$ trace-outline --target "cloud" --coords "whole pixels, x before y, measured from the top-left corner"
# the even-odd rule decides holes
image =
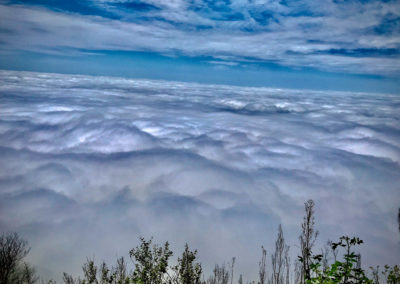
[[[256,278],[261,244],[271,251],[278,224],[282,222],[295,259],[304,200],[311,198],[317,202],[317,225],[322,232],[320,244],[343,234],[357,235],[367,243],[362,250],[364,264],[369,265],[396,263],[400,250],[396,219],[399,204],[400,158],[399,97],[395,95],[236,87],[175,82],[21,72],[1,71],[0,76],[0,217],[0,231],[16,230],[29,240],[32,246],[30,258],[44,276],[60,278],[62,271],[78,273],[86,256],[109,260],[126,253],[137,244],[138,236],[155,237],[158,242],[169,240],[178,254],[185,242],[198,249],[207,272],[216,264],[237,256],[238,269],[250,278]]]
[[[30,2],[21,1],[16,4],[2,4],[0,8],[0,31],[4,50],[24,50],[63,55],[70,54],[75,56],[77,52],[128,51],[149,51],[167,55],[196,57],[219,58],[229,57],[228,62],[245,63],[250,61],[254,64],[273,63],[293,67],[310,67],[325,71],[392,76],[398,76],[400,38],[396,28],[400,14],[400,5],[395,1],[326,1],[317,5],[312,1],[295,2],[291,1],[219,1],[215,2],[203,1],[87,1],[85,10],[80,3],[71,4],[70,8],[62,6],[43,6],[42,1]]]

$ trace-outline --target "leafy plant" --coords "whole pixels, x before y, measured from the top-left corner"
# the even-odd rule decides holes
[[[202,272],[202,268],[200,263],[195,263],[197,251],[198,250],[192,251],[189,250],[188,244],[186,244],[185,249],[182,255],[178,260],[178,264],[173,268],[176,276],[172,282],[176,283],[189,284],[199,284]]]
[[[382,273],[385,277],[387,283],[390,284],[396,284],[400,283],[400,269],[398,265],[391,267],[387,265],[384,266],[385,270]]]
[[[131,259],[135,262],[135,269],[132,276],[133,283],[154,284],[161,284],[167,272],[168,266],[168,261],[170,257],[173,253],[169,248],[169,244],[167,241],[164,245],[164,247],[160,247],[156,244],[152,245],[152,238],[148,242],[141,236],[141,244],[135,248],[130,250],[130,255]]]
[[[351,250],[354,246],[362,244],[364,242],[356,237],[351,238],[347,236],[342,236],[339,241],[339,242],[331,244],[333,250],[335,250],[339,247],[345,248],[344,261],[336,261],[325,269],[321,269],[321,263],[322,255],[312,256],[314,261],[311,265],[312,278],[304,280],[307,283],[321,283],[334,284],[338,283],[342,284],[359,283],[357,284],[368,283],[373,283],[373,281],[366,276],[364,270],[359,266],[360,256]]]

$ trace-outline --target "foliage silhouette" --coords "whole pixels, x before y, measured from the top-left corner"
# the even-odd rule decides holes
[[[167,241],[164,245],[164,247],[160,247],[156,244],[152,245],[152,238],[148,242],[141,236],[141,244],[135,248],[130,250],[130,257],[134,260],[135,264],[135,269],[132,276],[133,283],[154,284],[162,284],[166,276],[168,267],[168,259],[172,256],[172,252],[169,248],[169,244]]]
[[[351,248],[364,242],[357,237],[351,238],[343,235],[337,243],[332,243],[332,248],[335,249],[339,247],[345,248],[344,260],[340,261],[336,260],[332,265],[322,270],[321,260],[322,255],[313,256],[312,259],[315,260],[311,265],[311,275],[310,279],[305,279],[305,283],[325,283],[330,284],[343,283],[347,284],[354,283],[373,283],[373,281],[367,277],[363,269],[360,267],[359,262],[360,256],[356,254]]]
[[[201,280],[202,269],[201,264],[195,262],[196,258],[197,250],[193,252],[189,250],[188,244],[186,244],[184,251],[182,255],[178,260],[178,264],[173,268],[174,274],[171,278],[173,283],[192,284],[197,284],[201,283],[200,278]]]
[[[312,257],[312,249],[318,236],[319,232],[314,228],[315,224],[314,209],[315,203],[311,199],[304,203],[305,209],[305,215],[303,219],[302,228],[302,233],[299,238],[300,242],[301,256],[299,256],[299,260],[302,264],[301,277],[304,280],[311,280],[311,268],[314,260],[318,260],[319,256],[317,258],[316,256]]]
[[[22,262],[22,259],[29,253],[30,249],[27,242],[23,239],[16,233],[5,233],[0,236],[0,282],[8,284],[9,283],[33,283],[37,281],[37,277],[34,268],[30,267],[29,264]]]
[[[400,269],[398,265],[392,266],[385,265],[383,271],[379,271],[379,266],[371,268],[370,276],[361,268],[361,256],[355,252],[355,248],[364,242],[357,237],[342,236],[337,242],[329,241],[320,254],[314,254],[313,249],[319,232],[315,229],[314,203],[311,199],[304,204],[305,214],[301,225],[300,246],[300,254],[294,264],[294,270],[290,271],[289,247],[286,243],[283,234],[282,226],[279,224],[274,253],[271,256],[271,274],[267,270],[267,252],[263,245],[261,259],[258,264],[259,274],[258,284],[314,284],[318,283],[335,284],[377,284],[381,283],[394,284],[400,284]],[[167,241],[162,247],[153,243],[153,239],[147,240],[141,237],[139,245],[130,250],[129,254],[134,266],[132,270],[128,271],[127,264],[123,257],[117,259],[116,265],[110,267],[104,262],[97,266],[94,260],[88,258],[82,267],[83,277],[78,279],[64,272],[62,279],[64,283],[69,284],[223,284],[234,283],[234,267],[236,259],[234,256],[228,266],[216,264],[210,277],[204,282],[203,268],[197,258],[197,250],[191,251],[186,243],[182,255],[178,257],[176,265],[169,265],[169,260],[173,254]],[[34,268],[22,260],[29,252],[28,243],[15,233],[9,233],[0,235],[0,284],[31,284],[38,283],[39,279]],[[241,273],[237,283],[254,283],[244,281]],[[343,250],[343,258],[339,260],[339,254]],[[333,256],[333,262],[329,263],[329,255]],[[55,284],[55,280],[47,283]]]

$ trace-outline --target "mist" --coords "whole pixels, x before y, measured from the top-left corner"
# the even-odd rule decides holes
[[[28,258],[43,276],[58,279],[63,271],[78,275],[85,257],[93,257],[99,261],[123,256],[138,243],[138,236],[154,237],[157,242],[170,241],[174,251],[182,251],[185,243],[199,250],[199,258],[206,270],[235,256],[238,268],[247,278],[255,278],[263,244],[270,252],[280,223],[295,256],[304,202],[311,197],[316,203],[317,228],[321,231],[319,246],[344,234],[361,237],[366,244],[361,250],[364,265],[393,264],[399,261],[400,247],[397,219],[400,197],[400,99],[398,95],[365,93],[258,88],[147,80],[7,71],[0,71],[0,231],[16,231],[29,241],[32,248]]]

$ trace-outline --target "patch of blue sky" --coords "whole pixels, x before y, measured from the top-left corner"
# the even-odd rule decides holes
[[[153,52],[142,52],[81,50],[81,56],[74,57],[25,52],[21,52],[15,57],[0,55],[0,69],[22,70],[71,74],[82,74],[154,79],[159,80],[168,80],[190,82],[234,85],[243,86],[257,86],[299,89],[338,90],[395,93],[400,93],[400,85],[395,78],[386,78],[375,75],[356,75],[324,72],[311,68],[291,68],[271,62],[262,63],[256,62],[244,62],[237,64],[226,64],[227,62],[209,57],[164,56]]]
[[[122,8],[128,9],[133,11],[146,12],[153,10],[160,10],[162,9],[152,4],[141,1],[130,1],[128,2],[121,2],[109,3],[109,5]]]
[[[333,54],[349,56],[356,57],[384,57],[399,56],[400,54],[400,49],[396,48],[383,48],[379,49],[375,48],[359,48],[355,49],[330,49],[325,51],[325,53],[329,54]]]
[[[312,2],[306,1],[283,0],[282,0],[278,3],[283,6],[284,6],[288,9],[281,13],[283,14],[290,17],[314,17],[323,15],[322,9],[321,9]]]
[[[396,15],[392,13],[389,13],[385,15],[385,16],[380,22],[380,23],[372,28],[373,32],[380,35],[384,34],[385,35],[396,34],[400,34],[400,19],[399,15]]]
[[[215,20],[232,21],[237,21],[245,19],[244,15],[240,12],[235,10],[230,7],[230,1],[205,1],[200,5],[190,5],[188,9],[197,13],[203,17]]]
[[[336,55],[352,57],[360,58],[361,57],[396,57],[400,55],[400,48],[380,48],[382,49],[374,48],[360,48],[350,49],[340,48],[338,49],[333,49],[319,50],[311,52],[305,52],[287,51],[286,53],[289,55],[313,55],[317,54]]]
[[[253,11],[249,11],[250,16],[259,24],[263,26],[270,24],[272,22],[279,23],[279,19],[276,17],[276,13],[274,11],[268,10],[258,11],[260,10],[255,10]]]

